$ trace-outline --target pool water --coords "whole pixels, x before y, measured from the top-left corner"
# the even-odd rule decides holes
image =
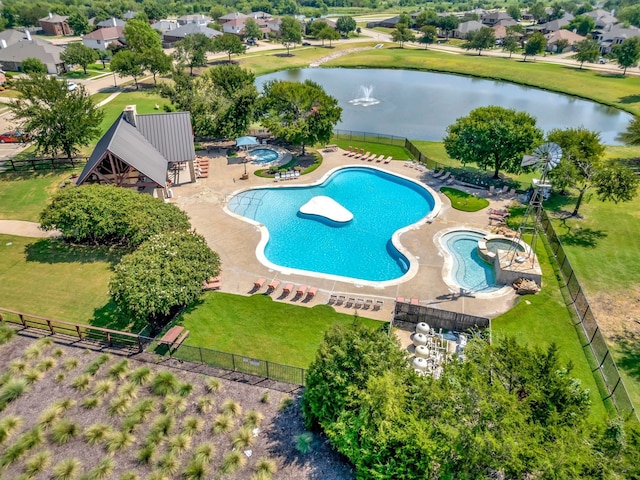
[[[478,241],[484,237],[484,234],[477,232],[464,230],[450,232],[444,235],[442,239],[444,245],[453,257],[452,279],[462,288],[469,291],[485,293],[489,293],[497,290],[503,287],[503,285],[496,285],[493,266],[484,261],[480,256],[478,250]]]
[[[519,252],[524,252],[525,250],[523,246],[515,242],[508,239],[491,239],[486,242],[486,247],[489,252],[495,253],[499,250],[503,250],[512,251],[515,249]]]
[[[274,161],[278,159],[279,154],[275,150],[264,148],[260,148],[258,149],[254,149],[249,152],[253,162],[261,164],[264,163],[269,163]]]
[[[423,219],[434,209],[435,201],[429,190],[414,182],[373,168],[359,167],[347,167],[335,171],[321,184],[309,186],[251,189],[236,195],[229,201],[228,208],[233,212],[263,224],[269,232],[269,239],[264,249],[265,258],[276,266],[358,280],[379,282],[401,278],[409,269],[409,261],[395,247],[391,241],[392,235],[398,230]],[[297,210],[312,198],[319,195],[328,196],[353,214],[353,219],[343,224],[332,222],[322,217],[302,215]]]

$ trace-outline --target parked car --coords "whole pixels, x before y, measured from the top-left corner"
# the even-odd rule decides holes
[[[73,91],[77,89],[78,87],[78,86],[75,82],[71,81],[67,81],[67,85],[68,91]]]
[[[307,42],[302,42],[302,46],[311,46],[311,43]]]
[[[25,143],[29,141],[29,135],[16,131],[11,132],[7,132],[0,135],[0,143],[4,144],[5,143]]]

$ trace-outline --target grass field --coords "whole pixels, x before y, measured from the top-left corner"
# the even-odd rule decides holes
[[[475,212],[483,209],[489,206],[489,201],[483,198],[479,198],[474,195],[467,193],[455,188],[445,187],[441,187],[440,191],[444,193],[450,200],[453,208],[467,212]]]
[[[127,91],[120,94],[101,108],[105,112],[105,116],[100,126],[101,130],[105,132],[122,112],[127,105],[136,105],[137,114],[155,113],[163,111],[163,106],[170,103],[167,99],[162,97],[154,91],[142,91]],[[154,108],[158,105],[159,109]]]
[[[350,146],[357,149],[362,149],[366,152],[368,151],[377,155],[391,156],[395,160],[404,160],[411,159],[412,155],[404,147],[379,143],[354,140],[346,140],[335,138],[331,140],[342,149],[347,150]]]
[[[185,313],[179,321],[191,333],[185,343],[189,345],[236,353],[280,363],[307,368],[313,359],[327,329],[335,323],[349,324],[355,320],[353,315],[339,314],[329,305],[317,305],[311,308],[280,302],[274,302],[268,295],[254,295],[246,297],[218,292],[207,292],[199,305]],[[373,327],[380,327],[382,322],[359,317],[360,322]]]
[[[50,196],[70,174],[70,170],[63,173],[55,172],[40,173],[28,172],[4,173],[0,174],[0,219],[24,220],[29,221],[37,221],[40,212],[46,205]]]

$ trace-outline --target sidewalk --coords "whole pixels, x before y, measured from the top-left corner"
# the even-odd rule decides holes
[[[61,232],[55,231],[44,231],[39,229],[39,224],[40,223],[16,220],[0,220],[0,234],[12,235],[37,238],[50,238],[59,236]]]

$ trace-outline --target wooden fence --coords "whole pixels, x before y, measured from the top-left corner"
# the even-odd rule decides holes
[[[490,319],[456,312],[449,311],[421,305],[416,305],[404,302],[396,302],[393,316],[392,325],[397,326],[404,329],[413,331],[418,323],[422,322],[426,323],[436,331],[440,329],[461,332],[470,332],[490,329],[491,325]]]
[[[0,170],[19,172],[22,171],[55,170],[73,169],[77,167],[82,166],[87,162],[88,157],[84,157],[61,158],[54,157],[44,158],[12,159],[0,160]]]

